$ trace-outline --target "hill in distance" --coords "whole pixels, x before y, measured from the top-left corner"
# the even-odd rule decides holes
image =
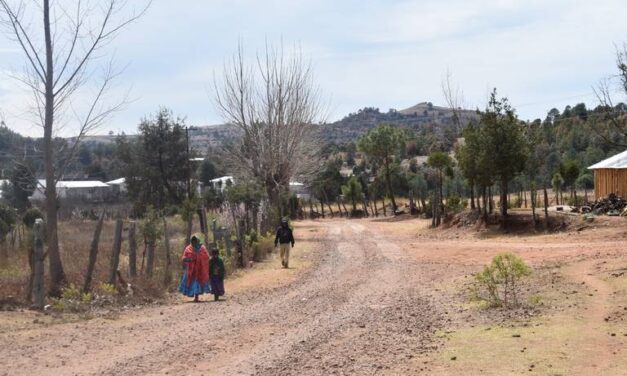
[[[323,139],[329,143],[341,144],[356,140],[381,123],[386,123],[416,131],[429,127],[435,131],[454,126],[453,118],[454,112],[451,108],[435,106],[429,102],[423,102],[408,108],[399,111],[391,109],[387,112],[380,112],[378,108],[367,107],[349,115],[338,121],[323,125]],[[462,127],[474,120],[480,118],[474,110],[458,110]]]

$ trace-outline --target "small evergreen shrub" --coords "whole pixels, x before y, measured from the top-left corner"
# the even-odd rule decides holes
[[[511,308],[519,305],[520,285],[520,281],[525,277],[531,275],[531,270],[521,258],[511,253],[500,253],[493,258],[491,264],[485,266],[482,272],[476,274],[477,290],[479,297],[487,301],[492,307],[504,307]]]

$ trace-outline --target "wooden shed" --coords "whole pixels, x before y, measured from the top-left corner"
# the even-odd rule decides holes
[[[597,199],[608,196],[611,192],[623,197],[627,197],[627,150],[589,167],[587,168],[594,171],[595,195]]]

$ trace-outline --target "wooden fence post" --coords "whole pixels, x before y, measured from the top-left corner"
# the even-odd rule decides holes
[[[245,254],[246,247],[245,242],[245,235],[244,220],[239,220],[239,226],[236,227],[239,246],[240,258],[240,267],[244,268],[245,267],[247,262],[247,258]]]
[[[89,292],[93,274],[97,258],[99,242],[100,237],[103,225],[105,215],[105,211],[102,211],[96,226],[90,249],[89,259],[88,266],[83,287],[83,292]]]
[[[206,209],[203,206],[199,211],[201,230],[205,238],[205,242],[204,240],[205,245],[209,244],[209,231],[208,226]]]
[[[123,219],[117,219],[115,229],[113,246],[112,251],[110,267],[108,283],[115,286],[116,278],[116,272],[118,268],[119,262],[119,257],[121,249],[122,236],[123,226]]]
[[[212,222],[212,227],[213,239],[216,244],[219,239],[219,237],[217,223],[217,222],[215,218]]]
[[[231,252],[232,246],[230,232],[224,227],[221,228],[222,232],[222,237],[224,238],[226,249],[227,257],[231,257]]]
[[[166,256],[166,261],[165,272],[164,283],[167,287],[170,283],[172,278],[171,273],[171,263],[170,244],[168,230],[166,217],[164,215],[163,219],[164,241],[165,250]]]
[[[136,222],[130,222],[128,238],[129,246],[129,273],[130,277],[137,277],[137,251],[136,228]]]
[[[34,271],[33,286],[32,285],[33,306],[40,310],[44,308],[44,238],[43,219],[36,219],[34,226],[34,243],[33,266]]]

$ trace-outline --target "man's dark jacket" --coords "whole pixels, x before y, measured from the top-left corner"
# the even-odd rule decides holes
[[[292,230],[289,227],[285,226],[280,226],[277,230],[275,240],[275,245],[276,247],[279,243],[282,244],[286,244],[291,243],[292,247],[294,246],[294,239]]]

